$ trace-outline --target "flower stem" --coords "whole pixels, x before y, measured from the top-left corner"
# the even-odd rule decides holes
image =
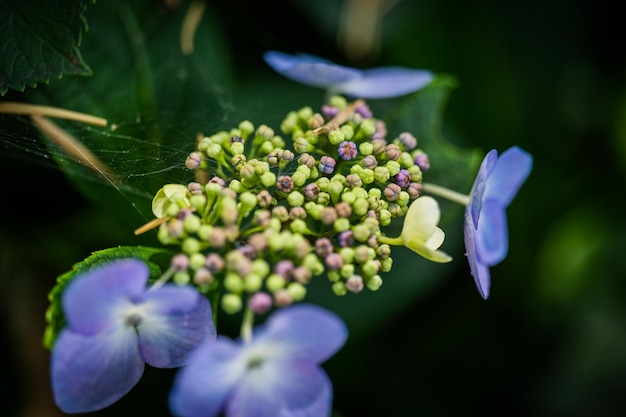
[[[73,120],[99,126],[106,126],[108,121],[104,118],[55,107],[48,106],[14,102],[2,102],[0,105],[0,113],[10,114],[33,115],[45,116]]]
[[[241,336],[244,343],[246,343],[250,341],[252,337],[252,329],[254,321],[254,313],[250,307],[247,307],[244,312],[242,321],[241,330]]]
[[[395,246],[402,246],[404,245],[404,241],[403,241],[401,236],[395,238],[391,238],[386,236],[378,236],[378,239],[379,243],[387,244]]]
[[[162,287],[173,275],[175,271],[173,268],[170,268],[164,272],[162,276],[158,278],[148,290],[149,291],[154,291]]]
[[[422,183],[422,191],[441,197],[460,204],[466,207],[470,202],[470,196],[454,191],[444,187],[429,183]]]

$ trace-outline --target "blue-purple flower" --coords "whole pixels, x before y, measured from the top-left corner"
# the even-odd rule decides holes
[[[77,275],[65,290],[62,300],[67,326],[60,334],[53,347],[51,361],[52,388],[57,405],[64,411],[70,413],[90,412],[109,406],[130,391],[141,377],[146,363],[154,367],[165,368],[179,367],[186,364],[189,354],[200,342],[216,338],[210,305],[206,298],[192,288],[170,284],[145,288],[150,273],[145,263],[135,259],[123,259]]]
[[[218,416],[223,412],[226,417],[299,417],[304,416],[327,417],[331,414],[332,388],[330,380],[319,364],[333,355],[344,343],[347,337],[347,331],[344,324],[335,314],[315,305],[296,305],[279,310],[271,316],[265,324],[256,328],[251,340],[236,342],[219,335],[215,342],[206,341],[193,354],[188,365],[179,371],[170,396],[170,406],[175,415],[183,417],[207,417]]]
[[[312,55],[305,54],[291,55],[275,51],[269,51],[264,54],[265,61],[277,72],[286,77],[306,85],[323,88],[334,94],[343,94],[356,97],[376,99],[400,96],[419,90],[429,84],[434,78],[434,74],[426,70],[418,70],[400,67],[384,67],[362,70],[342,66]]]
[[[506,213],[506,209],[530,173],[533,165],[532,156],[518,147],[511,147],[499,156],[496,150],[490,151],[483,160],[470,195],[470,203],[466,206],[464,228],[466,250],[471,272],[481,296],[485,299],[489,296],[490,288],[490,276],[489,267],[496,265],[506,257],[508,250],[508,231]]]

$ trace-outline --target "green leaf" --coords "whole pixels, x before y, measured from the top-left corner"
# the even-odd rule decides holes
[[[78,274],[106,264],[118,259],[127,258],[135,258],[140,259],[146,262],[149,268],[150,274],[150,278],[155,279],[162,275],[162,270],[160,266],[167,263],[161,262],[156,262],[152,259],[158,255],[164,255],[171,257],[172,253],[166,249],[147,247],[138,247],[121,246],[97,251],[83,261],[73,265],[72,269],[57,278],[57,283],[50,292],[48,296],[50,304],[46,312],[46,320],[48,324],[45,330],[43,341],[44,347],[50,349],[53,345],[60,331],[64,328],[66,323],[62,305],[62,295],[66,287]]]
[[[33,1],[3,0],[0,4],[0,48],[2,59],[0,59],[0,95],[4,95],[9,88],[22,91],[28,86],[35,87],[39,82],[48,83],[51,78],[61,78],[64,74],[79,75],[91,75],[92,71],[84,61],[79,50],[82,34],[87,28],[83,14],[87,4],[86,0]]]
[[[180,40],[183,21],[190,2],[181,2],[178,8],[171,9],[150,1],[111,1],[97,3],[86,12],[91,29],[83,44],[84,55],[95,70],[92,78],[70,78],[30,92],[31,101],[93,114],[108,119],[108,127],[102,128],[61,121],[56,122],[86,147],[108,168],[111,175],[102,176],[91,170],[59,146],[49,142],[51,154],[79,189],[98,206],[115,213],[121,221],[131,223],[135,227],[152,218],[151,201],[155,193],[166,183],[183,183],[193,180],[193,174],[184,167],[186,155],[194,149],[197,135],[202,132],[209,133],[228,125],[228,116],[231,110],[229,96],[231,87],[229,61],[221,34],[210,10],[206,10],[194,35],[195,50],[192,54],[182,53]]]

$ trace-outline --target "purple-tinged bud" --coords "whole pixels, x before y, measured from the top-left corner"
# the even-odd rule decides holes
[[[323,238],[318,238],[315,243],[315,251],[320,257],[325,258],[331,254],[334,250],[332,242],[328,238],[322,237]]]
[[[224,266],[224,261],[222,257],[216,253],[213,252],[206,255],[205,266],[211,273],[215,273],[221,271]]]
[[[417,154],[414,159],[415,164],[422,170],[420,171],[427,171],[430,167],[429,159],[427,154],[422,152]]]
[[[285,161],[290,162],[294,159],[295,156],[293,152],[289,150],[282,150],[279,154],[281,159]]]
[[[211,233],[206,240],[210,245],[210,246],[215,248],[219,248],[223,247],[226,242],[227,236],[223,228],[218,227],[214,227]]]
[[[350,229],[346,231],[342,232],[338,235],[338,241],[340,246],[345,248],[346,247],[351,247],[354,245],[355,241],[353,233]]]
[[[298,159],[299,164],[304,165],[305,165],[309,168],[313,168],[315,165],[315,158],[311,155],[307,153],[303,153],[302,155],[301,153],[299,160]]]
[[[244,138],[241,137],[237,135],[232,135],[229,140],[229,144],[235,143],[236,142],[243,143],[245,142]]]
[[[338,154],[342,159],[347,160],[351,160],[355,158],[358,154],[357,146],[354,142],[350,141],[342,141],[338,147]]]
[[[262,292],[258,292],[251,296],[248,302],[248,306],[256,315],[265,314],[271,308],[273,303],[272,298],[268,293]]]
[[[168,236],[174,238],[179,237],[183,234],[184,228],[183,222],[179,219],[171,219],[167,224],[167,232]]]
[[[401,190],[400,186],[394,183],[390,183],[392,184],[388,184],[383,193],[385,197],[388,201],[395,201],[398,199],[399,195],[402,190]]]
[[[339,202],[335,207],[336,213],[337,211],[337,216],[340,217],[347,218],[351,216],[353,211],[352,206],[346,202]]]
[[[385,154],[388,159],[396,161],[400,156],[402,152],[398,145],[394,144],[390,144],[386,146],[385,150]]]
[[[273,198],[271,194],[266,190],[260,190],[256,197],[259,207],[263,208],[267,208],[272,202]]]
[[[213,280],[213,276],[211,272],[207,269],[205,268],[199,268],[194,272],[193,281],[196,285],[205,285],[210,284]]]
[[[422,188],[422,184],[420,183],[410,183],[408,187],[407,186],[407,191],[411,199],[415,199],[419,197],[421,193]]]
[[[285,193],[288,193],[292,191],[294,187],[294,183],[291,177],[287,175],[283,175],[279,177],[278,178],[276,184],[277,189]]]
[[[333,271],[334,270],[338,270],[344,265],[344,261],[342,256],[340,254],[336,253],[332,253],[325,258],[325,264],[329,270]]]
[[[403,213],[402,206],[396,203],[390,203],[388,206],[387,210],[391,213],[392,217],[399,217],[403,215]]]
[[[319,113],[315,113],[307,120],[307,124],[310,129],[316,129],[322,126],[325,122],[323,116]]]
[[[217,176],[213,176],[209,181],[209,183],[213,183],[217,184],[222,188],[224,188],[226,184],[225,180],[220,177]]]
[[[325,224],[330,225],[328,224],[333,224],[337,218],[337,213],[334,207],[332,207],[326,206],[328,207],[324,207],[320,213],[320,221]]]
[[[188,169],[193,170],[197,169],[201,164],[202,160],[202,155],[197,152],[193,152],[188,155],[186,159],[185,164]]]
[[[417,140],[411,133],[407,132],[404,132],[400,134],[398,138],[400,142],[405,148],[405,149],[410,150],[414,149],[417,145]]]
[[[366,103],[362,103],[355,108],[355,112],[360,115],[364,118],[369,118],[373,117],[372,111],[371,111],[369,107]]]
[[[321,157],[320,162],[318,167],[319,171],[325,174],[330,174],[333,172],[336,165],[336,161],[331,157],[325,155]]]
[[[285,307],[291,305],[293,302],[293,298],[289,291],[286,289],[280,289],[274,293],[274,301],[277,307]]]
[[[269,226],[272,214],[269,210],[257,210],[254,214],[254,221],[258,226],[265,227]]]
[[[249,245],[243,245],[238,248],[238,249],[245,257],[251,260],[254,260],[257,256],[258,255],[257,251],[253,246]]]
[[[346,175],[345,185],[346,185],[352,188],[360,187],[364,184],[361,178],[358,174],[354,173]]]
[[[378,238],[376,235],[371,235],[367,240],[367,245],[374,249],[378,248],[379,245]]]
[[[191,194],[195,195],[204,193],[203,192],[203,186],[200,184],[196,182],[191,182],[188,184],[188,188]]]
[[[373,169],[377,167],[378,163],[377,159],[373,156],[372,155],[368,155],[361,161],[361,165],[365,168],[369,169]]]
[[[364,283],[362,277],[358,275],[352,275],[351,277],[346,280],[345,286],[347,290],[352,292],[354,293],[358,293],[362,291],[364,287]]]
[[[289,220],[289,214],[287,208],[283,206],[276,206],[272,211],[272,217],[277,218],[279,221],[284,222],[288,220]]]
[[[292,272],[292,276],[295,281],[305,285],[309,283],[312,277],[312,273],[308,268],[301,266],[297,266]]]
[[[247,241],[248,245],[249,245],[254,248],[257,253],[263,252],[267,247],[268,245],[267,238],[262,234],[264,233],[255,233],[250,236],[249,236]]]
[[[297,206],[296,207],[292,207],[289,212],[289,216],[291,220],[300,219],[304,219],[307,217],[307,213],[303,206]]]
[[[384,138],[387,134],[387,130],[386,123],[382,120],[376,120],[375,122],[375,126],[376,132],[377,132],[381,133]]]
[[[278,274],[286,280],[290,279],[292,273],[294,269],[294,265],[292,261],[288,260],[280,260],[274,267],[274,273]]]
[[[372,140],[371,145],[372,143],[373,148],[372,153],[374,155],[380,155],[385,152],[386,148],[386,142],[383,140]]]
[[[295,152],[301,153],[306,152],[312,149],[312,148],[309,142],[306,138],[302,137],[299,137],[294,140],[293,144]]]
[[[304,188],[304,196],[310,200],[314,200],[318,197],[320,190],[319,186],[315,183],[308,183]]]
[[[395,183],[401,187],[408,187],[411,181],[411,176],[408,170],[404,169],[401,169],[397,175],[394,178]]]
[[[187,255],[180,253],[174,256],[173,256],[170,263],[170,267],[176,271],[186,271],[189,267],[189,262],[190,264],[189,258]]]
[[[335,116],[340,112],[339,108],[333,106],[327,105],[322,105],[321,109],[323,114],[325,118],[331,118]]]

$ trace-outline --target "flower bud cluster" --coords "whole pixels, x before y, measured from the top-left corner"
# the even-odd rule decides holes
[[[382,227],[389,225],[393,218],[404,216],[411,201],[420,195],[423,170],[429,165],[426,154],[417,148],[416,138],[407,131],[388,141],[385,122],[374,118],[367,104],[360,100],[349,104],[343,97],[335,96],[318,113],[307,107],[288,113],[280,126],[281,136],[265,124],[255,128],[250,121],[241,122],[237,128],[200,138],[196,149],[187,158],[186,167],[196,172],[196,181],[186,185],[168,184],[158,192],[153,202],[153,212],[163,220],[157,235],[163,244],[180,246],[180,253],[172,259],[173,280],[178,283],[192,283],[204,292],[221,291],[221,307],[228,313],[238,312],[246,303],[256,313],[261,314],[273,306],[281,307],[302,300],[306,293],[306,286],[312,278],[325,273],[337,295],[360,292],[365,288],[376,291],[382,284],[381,273],[390,271],[392,264],[390,245],[379,243]]]

